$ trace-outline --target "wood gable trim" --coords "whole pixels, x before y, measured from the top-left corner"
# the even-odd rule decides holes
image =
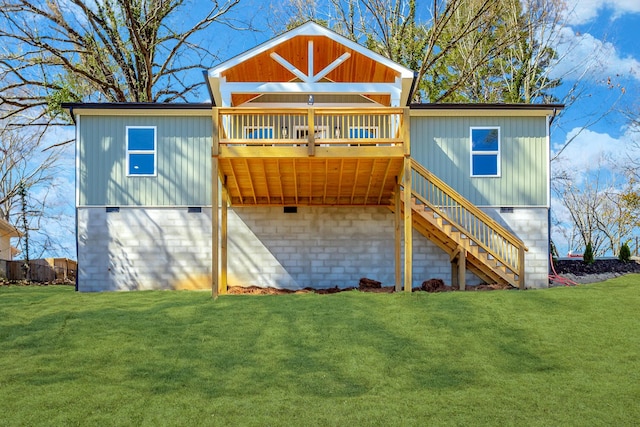
[[[319,94],[359,94],[377,100],[388,100],[389,105],[405,105],[413,79],[413,72],[315,23],[309,22],[209,70],[206,75],[216,106],[236,106],[264,94],[287,94],[296,93]]]

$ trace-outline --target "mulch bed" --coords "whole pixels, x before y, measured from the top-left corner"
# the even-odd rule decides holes
[[[582,259],[562,259],[555,262],[555,267],[556,271],[559,275],[566,274],[571,274],[577,276],[581,276],[612,273],[617,274],[640,273],[640,263],[635,261],[623,262],[618,259],[597,259],[591,264],[584,263]]]

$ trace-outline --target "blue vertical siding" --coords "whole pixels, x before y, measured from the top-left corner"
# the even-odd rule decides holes
[[[411,149],[412,157],[438,176],[473,203],[480,206],[548,206],[548,159],[546,131],[546,117],[411,117]],[[495,126],[500,128],[500,167],[501,173],[500,177],[471,177],[470,162],[470,128],[478,126]]]
[[[211,148],[212,122],[210,117],[202,116],[187,117],[179,116],[81,116],[78,141],[80,161],[78,181],[79,185],[79,198],[77,202],[79,206],[198,206],[211,204]],[[127,176],[126,165],[126,126],[157,126],[157,176],[149,177]]]

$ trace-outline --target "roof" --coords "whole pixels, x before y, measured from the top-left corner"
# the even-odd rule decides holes
[[[518,116],[522,117],[527,116],[555,116],[559,110],[565,109],[563,104],[517,104],[495,103],[431,103],[419,104],[415,103],[410,105],[411,113],[412,116],[444,116],[448,117],[457,116]]]
[[[383,105],[406,105],[414,78],[414,72],[314,22],[307,22],[264,43],[210,69],[207,74],[210,89],[215,104],[219,106],[238,106],[264,93],[296,93],[313,94],[328,93],[339,94],[354,93],[365,95]]]
[[[63,103],[62,108],[68,111],[74,120],[78,112],[88,115],[204,115],[211,115],[211,110],[213,106],[211,103],[161,103],[118,102],[114,103]]]
[[[564,104],[535,104],[513,103],[509,104],[505,103],[413,103],[410,106],[411,109],[430,110],[454,109],[461,110],[553,110],[564,109]]]
[[[21,237],[22,233],[4,219],[0,218],[0,237]]]

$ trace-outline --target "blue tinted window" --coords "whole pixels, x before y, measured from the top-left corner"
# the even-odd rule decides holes
[[[247,139],[273,139],[273,128],[269,127],[267,128],[248,128],[245,130]]]
[[[498,139],[498,128],[492,129],[472,129],[472,151],[497,151],[499,146]]]
[[[153,175],[155,172],[155,164],[154,157],[156,156],[153,153],[149,154],[130,154],[129,159],[129,175]]]
[[[128,150],[134,151],[143,150],[155,150],[155,143],[154,145],[155,138],[155,128],[128,128]]]
[[[494,176],[498,174],[497,166],[498,164],[498,155],[474,155],[472,161],[472,174],[475,175]]]
[[[471,128],[471,176],[499,176],[500,172],[500,132],[498,127],[489,127],[485,128]]]
[[[155,175],[156,171],[155,167],[156,163],[156,127],[127,127],[127,162],[128,166],[127,174],[143,176],[148,175]]]
[[[375,138],[376,136],[376,132],[375,128],[350,128],[349,131],[349,138],[365,139],[366,138]]]

